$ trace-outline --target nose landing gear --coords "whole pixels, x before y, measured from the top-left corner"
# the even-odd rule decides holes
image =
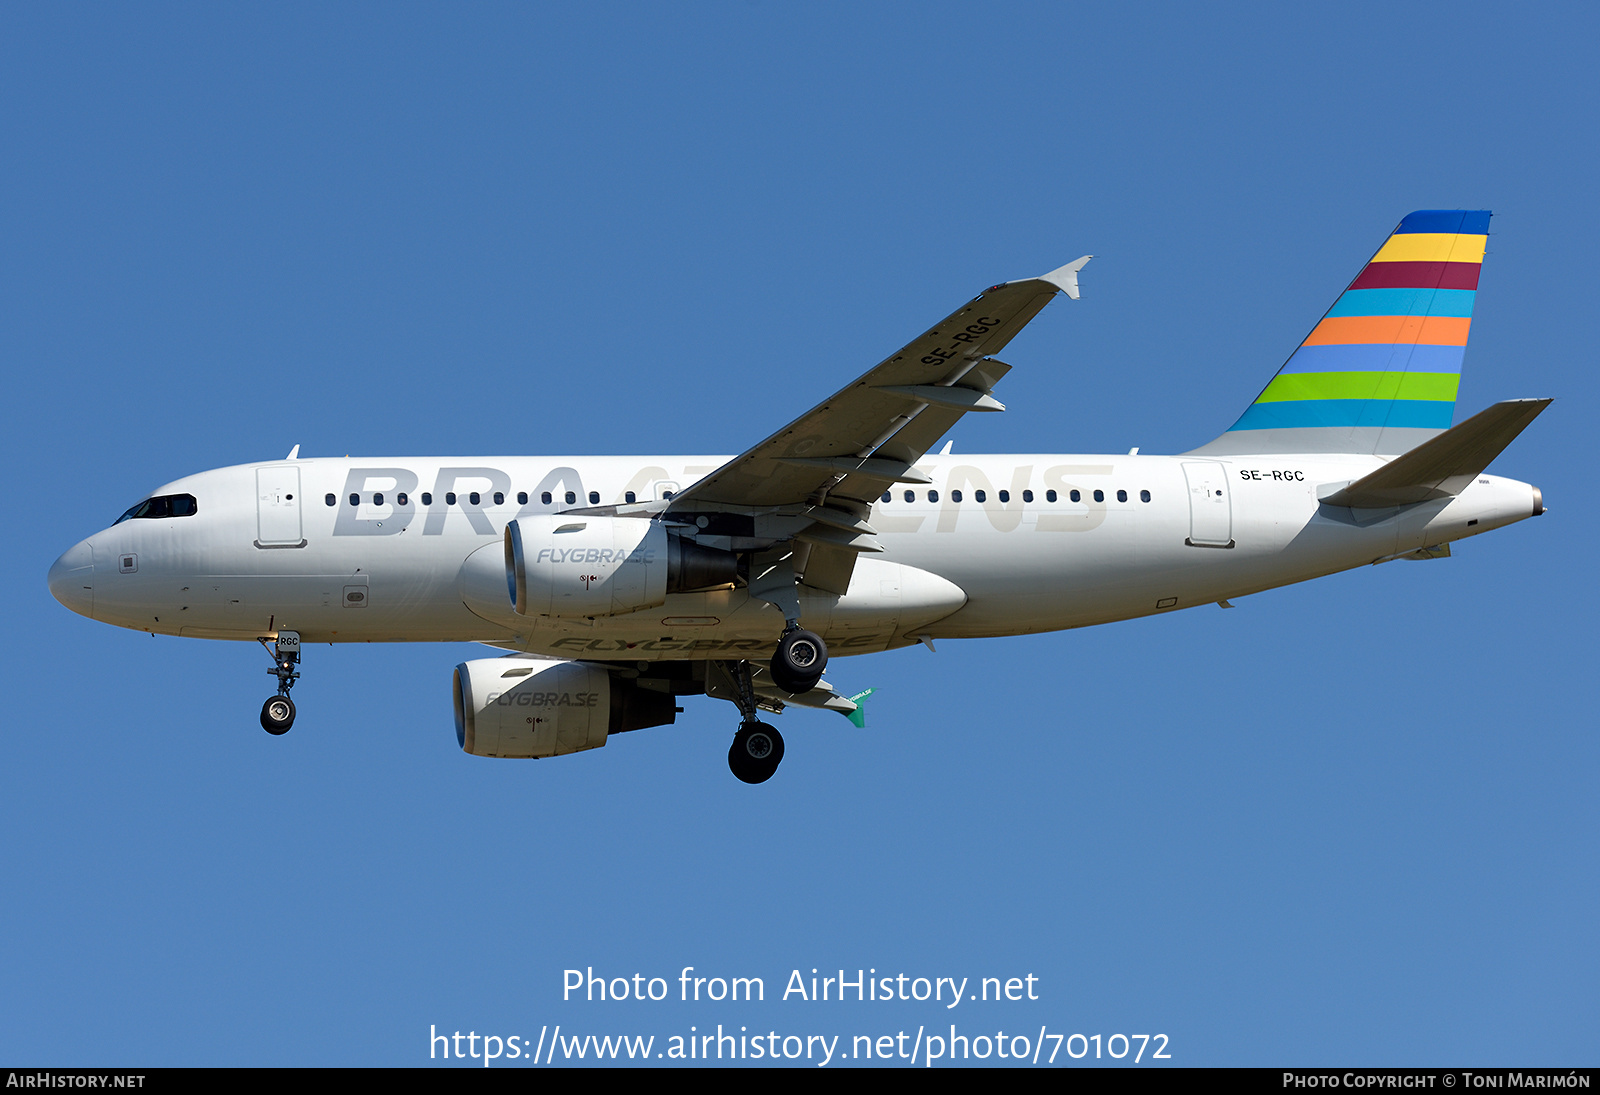
[[[274,660],[274,666],[266,672],[278,677],[278,692],[263,703],[260,720],[263,729],[275,736],[284,734],[292,727],[296,712],[288,693],[300,675],[295,668],[300,662],[300,635],[293,631],[279,631],[275,639],[258,638],[265,650],[269,641],[273,644],[269,651]]]

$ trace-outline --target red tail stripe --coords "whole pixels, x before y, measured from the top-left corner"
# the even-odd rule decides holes
[[[1350,285],[1348,289],[1394,288],[1412,288],[1477,289],[1481,267],[1479,263],[1451,262],[1371,262]]]

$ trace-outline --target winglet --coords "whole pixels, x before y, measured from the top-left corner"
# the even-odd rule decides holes
[[[300,444],[295,444],[285,459],[288,460],[294,460],[298,458]]]
[[[846,717],[858,728],[864,728],[865,720],[864,701],[875,692],[876,688],[869,688],[864,691],[848,698],[855,706],[853,711],[846,713]]]
[[[1040,276],[1038,280],[1054,285],[1071,299],[1079,300],[1078,272],[1092,259],[1093,255],[1085,255],[1053,271]]]

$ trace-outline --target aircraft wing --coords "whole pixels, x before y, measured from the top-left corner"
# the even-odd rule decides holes
[[[1060,291],[1078,298],[1077,273],[1092,257],[1086,256],[1040,277],[1001,284],[986,291],[840,391],[679,494],[666,511],[672,514],[712,511],[756,512],[772,507],[806,505],[823,509],[841,504],[859,522],[866,506],[892,484],[929,482],[913,466],[965,412],[1004,410],[989,392],[1010,367],[987,356],[1001,349]]]

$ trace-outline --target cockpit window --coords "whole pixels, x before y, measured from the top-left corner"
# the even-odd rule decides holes
[[[195,497],[188,494],[152,497],[137,504],[124,513],[116,523],[137,518],[163,518],[192,516],[198,511]]]

